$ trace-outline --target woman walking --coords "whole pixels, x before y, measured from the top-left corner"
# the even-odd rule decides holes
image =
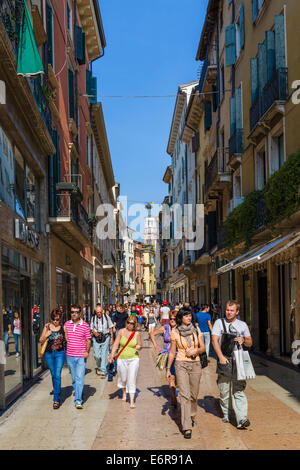
[[[139,355],[138,351],[142,349],[142,345],[140,333],[136,331],[137,329],[137,320],[135,316],[131,316],[127,319],[125,328],[119,330],[112,348],[112,350],[109,356],[109,363],[112,363],[115,353],[119,347],[117,358],[118,384],[118,388],[121,388],[123,393],[122,401],[126,402],[126,394],[129,393],[130,399],[130,407],[131,409],[135,408],[134,398],[136,391],[136,382],[139,365]]]
[[[51,373],[53,385],[53,409],[58,409],[60,406],[61,382],[61,374],[65,359],[65,348],[66,342],[64,329],[61,323],[62,315],[59,309],[53,309],[50,316],[51,321],[45,325],[39,341],[42,345],[48,338],[48,342],[45,353],[45,359]]]
[[[150,338],[156,350],[161,354],[166,353],[169,355],[171,344],[171,338],[170,340],[172,330],[176,329],[176,318],[177,312],[171,311],[169,314],[169,323],[155,330],[150,332]],[[177,407],[176,392],[175,362],[173,359],[170,369],[169,386],[171,394],[171,405],[175,408]],[[159,347],[156,341],[155,336],[159,335],[163,335],[164,344],[163,345],[163,349]]]
[[[183,432],[186,439],[190,439],[192,434],[192,426],[194,426],[197,409],[197,401],[202,371],[199,354],[205,353],[205,345],[199,328],[195,328],[192,323],[192,313],[190,308],[181,308],[176,317],[177,328],[171,330],[171,346],[168,359],[166,378],[169,380],[171,376],[171,366],[177,352],[175,363],[176,382],[179,389],[179,393],[181,408],[181,420]]]
[[[19,349],[21,333],[21,326],[20,315],[18,311],[16,310],[14,313],[14,318],[13,325],[14,327],[13,332],[15,343],[15,347],[16,357],[18,357],[20,356]]]
[[[152,330],[153,331],[155,328],[157,324],[157,322],[155,312],[153,307],[150,307],[150,309],[148,313],[147,312],[146,324],[146,328],[148,328],[149,338]]]

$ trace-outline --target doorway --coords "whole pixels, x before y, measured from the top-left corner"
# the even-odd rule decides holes
[[[267,271],[265,270],[258,273],[258,302],[259,324],[259,348],[261,352],[266,352],[268,348],[268,336],[267,332],[268,328],[268,311],[267,276]]]
[[[32,377],[32,336],[31,332],[32,328],[32,321],[30,303],[31,292],[30,285],[30,278],[26,276],[21,275],[20,280],[20,298],[21,326],[22,355],[22,370],[23,384],[28,383]]]

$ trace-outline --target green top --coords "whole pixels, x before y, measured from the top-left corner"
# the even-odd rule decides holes
[[[137,349],[136,351],[137,342],[136,335],[135,335],[126,347],[119,357],[121,359],[127,359],[138,358],[139,356]],[[121,337],[119,351],[125,346],[129,338],[127,338],[124,335]]]
[[[136,317],[138,312],[135,310],[136,311],[131,311],[129,317],[131,315]]]

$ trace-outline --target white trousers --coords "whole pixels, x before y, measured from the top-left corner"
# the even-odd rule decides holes
[[[139,358],[134,358],[130,359],[118,359],[117,362],[118,382],[117,384],[118,388],[126,388],[126,393],[134,394],[136,391],[136,385],[137,375],[139,367]]]

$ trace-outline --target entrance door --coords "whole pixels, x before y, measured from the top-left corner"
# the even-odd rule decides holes
[[[32,375],[32,336],[31,332],[32,328],[32,319],[30,303],[30,278],[25,276],[21,275],[20,284],[20,298],[21,320],[22,335],[21,333],[22,341],[22,367],[23,383],[25,384],[31,379]]]
[[[283,356],[288,355],[289,351],[289,346],[287,342],[288,332],[288,328],[286,310],[286,297],[285,286],[286,274],[285,270],[286,266],[281,264],[278,268],[278,277],[279,299],[279,314],[280,336],[280,354]]]
[[[258,273],[258,299],[259,321],[259,347],[261,352],[266,352],[268,348],[268,337],[267,333],[268,325],[268,304],[267,283],[267,270]]]

